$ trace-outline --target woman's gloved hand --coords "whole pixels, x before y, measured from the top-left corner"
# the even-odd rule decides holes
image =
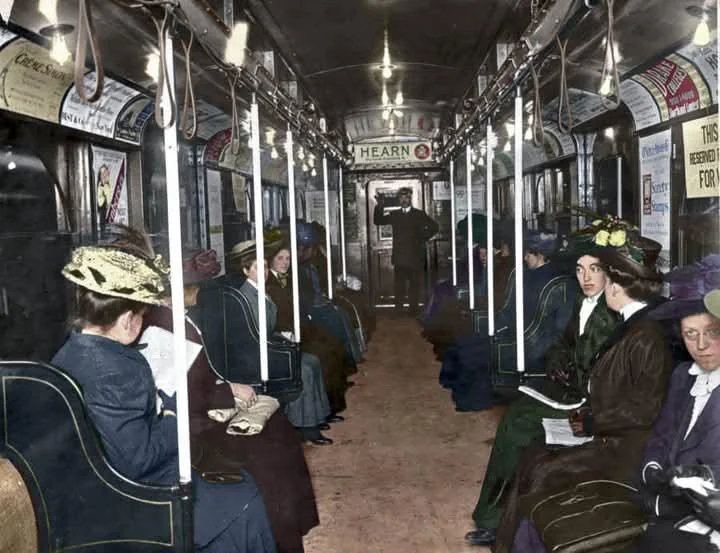
[[[716,530],[720,530],[720,491],[708,490],[705,496],[693,490],[686,489],[685,494],[692,507],[699,519],[709,525]]]
[[[175,415],[177,412],[177,395],[176,393],[171,396],[169,396],[161,390],[156,391],[162,402],[162,408],[163,412],[171,411]]]

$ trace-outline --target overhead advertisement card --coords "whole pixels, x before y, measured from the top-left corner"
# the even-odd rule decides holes
[[[686,190],[687,198],[695,198],[714,197],[720,195],[720,152],[718,146],[718,115],[713,115],[683,123],[684,162]]]
[[[670,202],[671,160],[672,150],[670,129],[645,137],[641,137],[639,142],[640,160],[640,173],[643,201],[643,206],[640,229],[643,236],[655,240],[663,246],[658,263],[658,267],[664,272],[670,270],[670,245],[671,229]]]
[[[354,148],[354,159],[356,165],[411,164],[416,163],[427,163],[432,161],[432,147],[430,141],[422,141],[420,142],[389,142],[360,144],[356,144]]]
[[[60,109],[65,94],[73,80],[72,64],[60,65],[50,57],[48,49],[23,39],[17,39],[5,45],[0,52],[0,108],[39,119],[55,123],[59,122]]]
[[[135,97],[139,96],[139,92],[112,79],[105,77],[103,92],[101,96],[96,102],[88,103],[82,101],[75,86],[70,89],[63,104],[61,116],[61,125],[109,138],[114,138],[116,121],[124,106]],[[96,72],[91,72],[84,77],[84,85],[86,90],[94,90],[96,83]]]

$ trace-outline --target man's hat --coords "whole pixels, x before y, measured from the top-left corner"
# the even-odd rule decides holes
[[[556,249],[557,235],[530,230],[525,232],[524,241],[524,249],[527,250],[535,251],[545,256],[548,256],[553,253]]]
[[[243,263],[247,258],[251,257],[255,260],[257,253],[256,244],[255,240],[246,240],[234,245],[231,250],[226,256],[229,261]]]
[[[412,188],[408,187],[401,187],[398,191],[398,196],[399,196],[405,195],[412,196],[413,192]]]
[[[485,249],[487,246],[487,234],[486,230],[487,220],[485,215],[473,213],[472,216],[472,223],[473,227],[472,232],[472,238],[473,244]],[[468,237],[468,216],[459,221],[456,226],[456,231],[457,235],[463,237],[466,241]]]

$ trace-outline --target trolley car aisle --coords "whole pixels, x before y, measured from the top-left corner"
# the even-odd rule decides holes
[[[496,409],[479,413],[456,413],[443,390],[437,384],[437,365],[430,346],[420,336],[418,323],[410,317],[398,318],[380,311],[377,328],[348,398],[347,421],[335,425],[327,434],[335,440],[335,446],[325,448],[309,447],[306,452],[319,504],[321,524],[305,540],[307,553],[437,553],[482,552],[487,550],[466,545],[462,537],[471,523],[469,515],[476,498],[490,452],[490,440],[494,435],[499,416]]]

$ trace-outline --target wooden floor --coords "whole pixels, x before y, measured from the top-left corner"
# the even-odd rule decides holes
[[[440,387],[437,380],[439,369],[430,347],[420,336],[418,323],[410,317],[399,318],[381,314],[365,360],[355,378],[356,385],[349,391],[346,421],[335,425],[326,434],[335,440],[335,445],[322,447],[310,446],[306,449],[319,505],[321,525],[306,538],[306,553],[485,553],[489,549],[465,545],[463,535],[472,528],[471,513],[478,495],[500,412],[456,413],[447,391]]]

